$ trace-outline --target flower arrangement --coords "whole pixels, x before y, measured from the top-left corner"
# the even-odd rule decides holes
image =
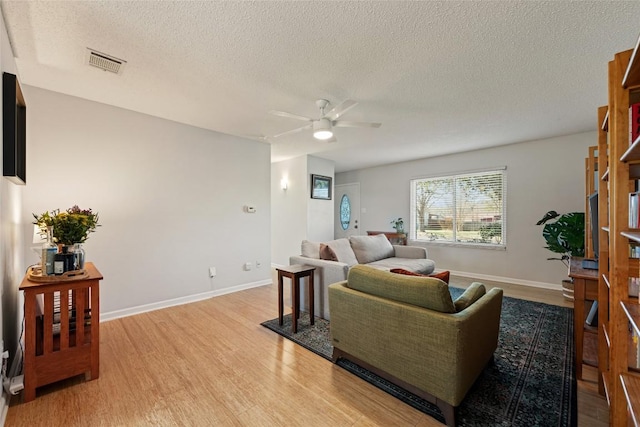
[[[91,209],[82,210],[76,205],[75,205],[63,212],[59,208],[51,212],[47,211],[39,215],[33,214],[35,220],[33,224],[37,225],[40,229],[42,234],[46,234],[47,227],[53,226],[53,239],[54,243],[66,245],[72,245],[76,243],[83,243],[87,240],[89,233],[93,233],[98,226],[99,217],[97,213],[93,213]]]

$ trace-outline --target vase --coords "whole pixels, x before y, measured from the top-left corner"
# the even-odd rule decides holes
[[[58,250],[57,246],[53,243],[52,239],[53,233],[53,226],[47,226],[46,241],[43,245],[41,257],[41,270],[43,276],[50,275],[54,275],[54,261],[55,255]]]
[[[85,251],[81,243],[74,243],[73,248],[74,260],[75,270],[80,270],[84,268],[85,260]]]

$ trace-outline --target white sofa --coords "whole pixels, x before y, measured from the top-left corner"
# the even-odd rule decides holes
[[[304,264],[316,267],[314,278],[315,285],[314,312],[323,318],[329,319],[328,285],[346,280],[350,268],[355,265],[364,264],[383,270],[389,270],[393,268],[399,268],[423,274],[431,274],[434,270],[435,262],[427,258],[427,251],[425,247],[412,246],[392,245],[384,234],[370,236],[352,236],[348,239],[344,238],[323,243],[304,240],[301,246],[301,255],[291,256],[289,260],[290,265]],[[306,291],[302,285],[301,294],[301,308],[307,310]]]

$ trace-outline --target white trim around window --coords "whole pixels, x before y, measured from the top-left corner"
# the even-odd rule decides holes
[[[417,178],[410,180],[411,202],[410,239],[417,242],[497,249],[505,249],[507,240],[506,229],[506,191],[507,187],[506,166],[485,170],[446,175]]]

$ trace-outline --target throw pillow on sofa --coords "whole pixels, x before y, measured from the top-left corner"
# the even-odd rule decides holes
[[[369,236],[351,236],[349,239],[350,244],[355,256],[360,264],[366,264],[383,259],[394,257],[395,253],[393,246],[389,241],[386,235],[382,234]]]
[[[326,241],[326,245],[329,246],[336,256],[338,261],[346,264],[352,266],[358,264],[358,261],[354,253],[349,242],[346,238],[342,238],[327,242]]]
[[[331,248],[331,247],[323,243],[320,243],[320,249],[319,251],[320,255],[320,259],[334,261],[338,261],[337,255],[335,253]]]
[[[463,294],[454,301],[456,312],[460,312],[470,306],[479,299],[486,294],[486,289],[484,285],[478,282],[473,282],[463,293]],[[413,276],[417,276],[438,278],[448,284],[449,280],[450,272],[446,271],[429,275],[425,275],[402,269],[391,269],[390,272],[398,274]]]
[[[422,274],[403,269],[398,268],[390,269],[390,272],[398,274],[410,275],[415,276],[424,276],[428,277],[437,278],[443,281],[448,284],[450,279],[450,271],[443,271],[438,273],[434,273],[427,275]]]
[[[301,244],[301,255],[308,258],[319,259],[320,257],[319,251],[320,249],[320,243],[312,242],[307,240],[303,240]]]
[[[349,242],[345,237],[324,243],[312,242],[307,240],[303,240],[301,246],[301,256],[308,258],[330,260],[345,263],[350,266],[358,264],[358,261],[353,251]],[[328,258],[333,256],[326,249],[322,257],[320,251],[321,245],[329,247],[336,259]]]
[[[486,294],[486,289],[484,285],[478,282],[473,282],[464,292],[461,296],[454,301],[454,306],[456,307],[456,311],[459,312],[465,309],[470,306],[476,301]]]

